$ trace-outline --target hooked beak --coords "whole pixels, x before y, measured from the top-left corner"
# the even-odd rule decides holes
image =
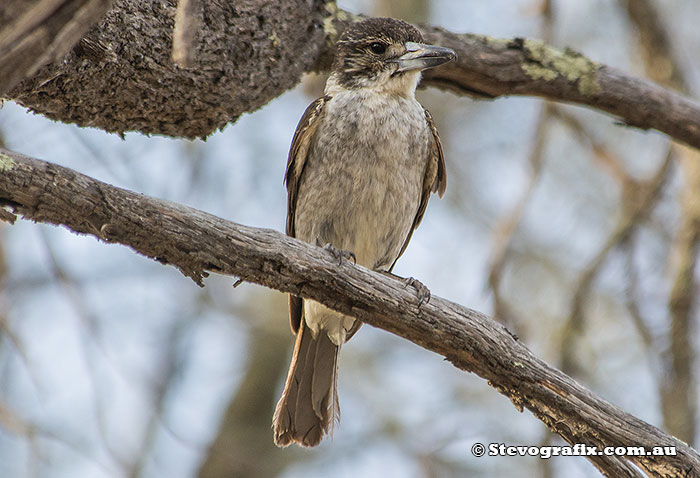
[[[412,42],[406,42],[405,46],[408,51],[394,61],[398,66],[397,73],[414,70],[421,70],[435,67],[455,59],[457,55],[454,50],[443,47]]]

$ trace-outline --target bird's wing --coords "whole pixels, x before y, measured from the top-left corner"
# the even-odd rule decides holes
[[[297,126],[292,142],[289,153],[284,180],[286,184],[288,193],[288,201],[286,227],[286,234],[295,238],[295,216],[298,191],[310,146],[319,124],[326,103],[330,100],[330,96],[324,96],[314,101],[305,111]],[[299,328],[302,314],[302,299],[290,294],[289,303],[290,326],[295,334]]]
[[[429,155],[425,173],[419,206],[413,224],[397,257],[389,270],[391,271],[395,265],[398,259],[406,249],[414,231],[420,223],[425,212],[428,202],[431,193],[437,192],[440,198],[444,195],[447,183],[446,172],[443,150],[439,136],[432,117],[428,110],[424,110],[426,121],[429,127],[431,133]]]

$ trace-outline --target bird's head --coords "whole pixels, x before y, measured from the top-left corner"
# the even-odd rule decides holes
[[[440,65],[456,58],[456,53],[448,48],[424,44],[422,34],[416,27],[403,21],[389,18],[372,18],[357,23],[347,28],[338,40],[336,55],[331,76],[328,81],[326,93],[331,95],[335,89],[355,89],[368,88],[382,92],[412,95],[420,79],[420,71]]]

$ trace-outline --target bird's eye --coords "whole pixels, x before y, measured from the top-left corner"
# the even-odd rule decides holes
[[[375,42],[371,44],[370,45],[370,49],[373,53],[377,54],[381,54],[385,53],[386,49],[386,45],[382,44],[384,43]]]

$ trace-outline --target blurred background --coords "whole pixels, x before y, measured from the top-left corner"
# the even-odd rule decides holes
[[[269,424],[293,347],[283,294],[245,283],[234,290],[232,277],[211,276],[202,289],[176,271],[117,246],[74,235],[65,229],[20,221],[14,226],[0,224],[0,476],[5,477],[356,477],[594,477],[599,473],[583,458],[473,457],[469,451],[474,442],[516,445],[564,444],[528,412],[521,413],[479,377],[459,372],[437,355],[366,325],[343,349],[340,361],[341,424],[318,449],[275,449]],[[394,272],[418,278],[437,295],[498,317],[539,357],[568,373],[597,394],[691,444],[697,443],[697,246],[700,235],[700,156],[657,133],[625,128],[610,117],[592,111],[522,97],[480,102],[431,89],[418,91],[419,99],[435,117],[445,150],[449,177],[446,198],[433,198],[423,222]],[[125,138],[49,121],[9,102],[0,111],[0,135],[6,148],[68,167],[114,185],[192,206],[239,223],[284,230],[287,197],[281,180],[293,131],[306,106],[320,94],[325,77],[309,76],[301,85],[203,142],[126,134]],[[357,13],[397,17],[441,26],[453,31],[542,38],[560,47],[570,46],[595,60],[696,96],[700,83],[700,13],[695,0],[413,0],[347,1],[339,1],[340,7]]]

